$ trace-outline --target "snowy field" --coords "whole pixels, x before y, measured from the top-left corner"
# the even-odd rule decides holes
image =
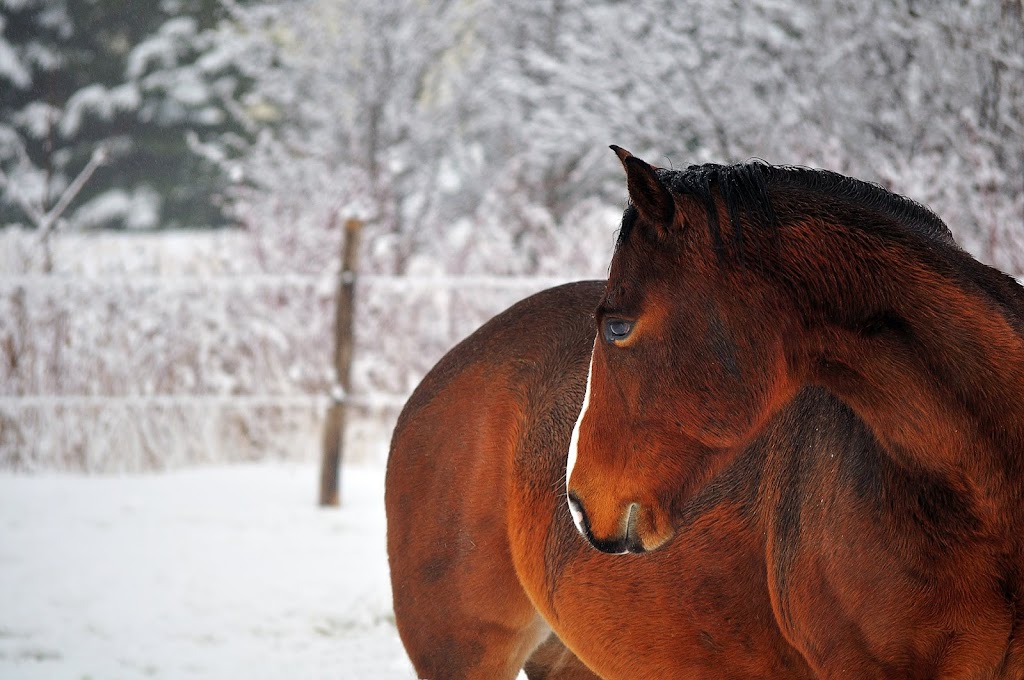
[[[142,476],[101,477],[0,474],[0,679],[225,678],[281,678],[402,679],[415,677],[394,627],[386,556],[382,468],[353,466],[343,471],[343,508],[322,510],[315,506],[317,472],[314,465],[276,463],[198,469]]]

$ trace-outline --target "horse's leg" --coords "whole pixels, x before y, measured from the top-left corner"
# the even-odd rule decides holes
[[[501,395],[486,396],[494,376],[465,370],[448,386],[453,396],[447,400],[414,405],[396,430],[389,461],[386,488],[389,557],[396,623],[403,642],[420,678],[477,678],[491,680],[514,678],[536,646],[550,633],[548,627],[529,600],[518,579],[510,553],[506,521],[506,500],[515,424]]]
[[[523,668],[529,680],[594,680],[599,678],[574,655],[555,634],[551,633],[547,639],[536,649],[527,661]]]

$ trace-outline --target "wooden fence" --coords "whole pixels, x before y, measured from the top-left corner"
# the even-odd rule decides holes
[[[0,468],[28,471],[57,469],[90,472],[142,471],[196,464],[266,459],[313,460],[319,455],[325,414],[341,398],[348,414],[346,456],[353,461],[383,461],[392,424],[412,387],[443,353],[485,320],[521,297],[563,281],[555,278],[359,276],[354,282],[353,357],[347,393],[338,395],[332,355],[338,275],[270,274],[215,276],[135,276],[0,275]]]

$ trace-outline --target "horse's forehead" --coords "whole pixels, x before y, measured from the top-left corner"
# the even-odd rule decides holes
[[[610,278],[634,284],[645,282],[664,275],[676,275],[682,264],[680,260],[685,248],[688,253],[690,249],[685,243],[686,235],[682,233],[674,233],[658,237],[649,233],[651,226],[640,221],[617,243],[609,269]],[[677,224],[672,228],[680,232],[688,228]]]
[[[663,276],[647,271],[635,271],[629,276],[610,276],[601,305],[605,312],[622,315],[626,317],[642,320],[644,337],[648,336],[656,328],[661,329],[674,306],[675,289],[678,283],[674,278]]]
[[[611,263],[604,304],[614,307],[620,307],[628,304],[641,290],[649,285],[652,273],[649,268],[650,260],[650,254],[641,253],[637,245],[627,241],[619,244]]]

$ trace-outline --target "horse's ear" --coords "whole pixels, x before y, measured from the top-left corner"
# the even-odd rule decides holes
[[[656,226],[660,236],[671,227],[675,213],[675,203],[671,193],[656,175],[655,168],[619,146],[610,146],[622,163],[627,175],[627,188],[630,201],[642,217]]]
[[[616,145],[610,145],[610,147],[616,154],[625,167],[625,163],[627,158],[632,158],[633,156],[630,152]]]

